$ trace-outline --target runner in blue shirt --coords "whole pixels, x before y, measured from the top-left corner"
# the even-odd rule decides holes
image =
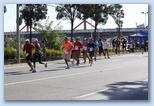
[[[88,46],[88,51],[90,59],[91,59],[90,64],[91,67],[93,63],[93,58],[95,55],[96,48],[96,44],[94,43],[92,38],[90,38],[89,41],[88,45],[87,48]]]

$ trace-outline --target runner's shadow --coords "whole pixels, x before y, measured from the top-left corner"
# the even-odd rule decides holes
[[[21,75],[26,74],[30,74],[32,72],[24,72],[19,71],[15,72],[6,72],[3,74],[7,76],[12,75]]]
[[[42,72],[47,72],[52,71],[56,71],[65,70],[63,69],[58,69],[57,67],[57,69],[45,70],[39,71]]]

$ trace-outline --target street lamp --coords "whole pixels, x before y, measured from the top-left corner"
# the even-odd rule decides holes
[[[17,26],[16,30],[17,38],[17,60],[19,64],[20,62],[20,40],[19,27],[19,4],[16,5],[17,21],[16,26]]]
[[[145,28],[146,26],[146,14],[148,14],[148,12],[140,12],[145,15]]]

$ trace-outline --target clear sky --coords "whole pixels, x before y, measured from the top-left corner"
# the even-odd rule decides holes
[[[145,23],[145,14],[141,14],[141,12],[148,12],[148,4],[123,4],[122,3],[125,15],[125,16],[123,20],[123,28],[135,28],[137,23],[138,25],[141,24]],[[16,4],[5,4],[7,8],[7,12],[5,13],[4,14],[4,32],[16,31]],[[55,11],[55,7],[49,6],[48,7],[48,15],[46,16],[50,16],[50,20],[54,21],[53,27],[54,26],[59,22],[61,21],[61,25],[62,25],[64,30],[70,30],[71,26],[70,22],[67,19],[66,21],[60,20],[56,20],[56,17],[57,13]],[[112,17],[109,17],[109,19],[106,24],[107,25],[103,25],[99,24],[98,27],[98,28],[103,29],[112,28],[116,28],[116,26]],[[74,27],[78,25],[78,24],[83,21],[81,20],[76,19],[74,25]],[[148,25],[148,14],[146,14],[146,25]],[[91,26],[87,24],[87,29],[91,29]],[[83,25],[81,25],[81,26],[76,29],[83,29]],[[24,21],[23,23],[19,29],[21,29],[24,25]],[[91,19],[89,19],[88,20],[91,24]],[[94,24],[94,21],[92,21],[92,24]],[[26,27],[25,29],[22,31],[26,31]],[[43,20],[42,23],[44,22]]]

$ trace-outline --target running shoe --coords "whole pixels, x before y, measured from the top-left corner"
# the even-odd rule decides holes
[[[70,69],[70,67],[68,66],[64,69]]]
[[[47,68],[47,63],[45,63],[45,68]]]
[[[35,73],[37,71],[34,69],[33,68],[32,73]]]
[[[31,71],[33,71],[33,69],[28,70]]]
[[[92,62],[91,61],[90,66],[92,66]]]

